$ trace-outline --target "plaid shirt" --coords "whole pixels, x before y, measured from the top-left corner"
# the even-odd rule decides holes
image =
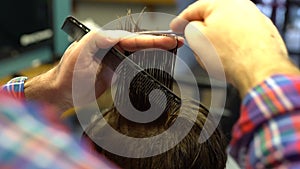
[[[264,82],[252,89],[244,99],[241,108],[241,116],[233,130],[233,138],[230,145],[230,153],[235,158],[242,168],[300,168],[300,76],[293,76],[277,75],[267,79]]]
[[[84,146],[77,142],[72,136],[69,129],[64,125],[53,107],[45,104],[24,102],[16,98],[24,97],[24,85],[25,77],[12,79],[9,83],[2,87],[2,92],[0,92],[0,168],[3,169],[99,169],[118,168],[105,159],[91,154],[84,150]]]
[[[5,91],[10,95],[15,98],[19,99],[23,99],[24,97],[24,84],[27,79],[27,77],[21,76],[23,77],[18,77],[14,78],[7,83],[8,84],[3,85],[1,90]]]

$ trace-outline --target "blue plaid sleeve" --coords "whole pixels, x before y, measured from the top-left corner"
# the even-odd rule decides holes
[[[265,80],[264,82],[252,89],[244,99],[242,105],[240,118],[234,127],[230,147],[230,153],[235,158],[242,168],[300,168],[300,87],[300,76],[277,75]]]
[[[72,134],[68,128],[60,118],[55,108],[44,103],[28,102],[24,101],[24,83],[28,77],[18,77],[11,80],[0,89],[0,168],[15,169],[90,169],[98,168],[105,169],[114,169],[118,167],[102,156],[92,154],[86,151],[87,145],[81,144],[72,137]]]
[[[85,150],[86,145],[81,144],[72,137],[72,134],[68,128],[64,125],[53,107],[45,104],[24,102],[11,97],[4,93],[0,95],[0,168],[11,169],[95,169],[99,168],[104,169],[112,169],[119,168],[108,160],[101,156],[92,154]]]
[[[0,90],[5,92],[15,98],[20,99],[24,98],[25,94],[24,96],[24,84],[27,79],[27,77],[21,76],[23,77],[18,77],[14,78],[11,80],[6,84],[2,86]]]

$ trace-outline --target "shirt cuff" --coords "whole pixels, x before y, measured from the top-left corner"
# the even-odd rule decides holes
[[[240,117],[238,121],[235,125],[233,129],[232,135],[232,139],[230,145],[231,153],[235,158],[241,155],[241,150],[245,153],[250,141],[252,140],[255,131],[264,124],[270,120],[280,115],[282,115],[294,110],[298,107],[300,107],[299,97],[300,89],[300,76],[292,75],[274,75],[252,89],[246,96],[243,100],[241,108],[241,113]]]
[[[2,86],[0,90],[17,99],[23,99],[25,97],[24,90],[24,84],[27,79],[27,77],[23,76],[19,77],[17,77],[12,79],[6,84]]]

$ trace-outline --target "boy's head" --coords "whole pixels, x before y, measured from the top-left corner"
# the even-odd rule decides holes
[[[201,143],[199,141],[201,131],[209,133],[209,132],[214,126],[213,122],[207,119],[208,111],[197,104],[197,102],[189,101],[185,101],[185,103],[182,107],[179,116],[177,112],[171,115],[170,112],[166,112],[153,122],[145,124],[135,123],[124,118],[114,107],[103,114],[103,118],[96,119],[88,128],[85,133],[84,138],[89,140],[92,144],[91,151],[99,153],[105,156],[117,164],[122,168],[129,169],[167,169],[217,169],[221,169],[225,168],[227,158],[226,151],[226,139],[219,129],[217,128],[209,138],[205,142]],[[141,156],[148,153],[154,148],[163,149],[178,139],[178,135],[183,134],[185,130],[190,129],[187,127],[192,126],[191,130],[188,133],[180,142],[167,151],[154,156],[143,158],[130,158],[117,155],[110,152],[95,144],[101,142],[107,142],[110,144],[114,144],[115,135],[114,134],[106,132],[109,125],[121,134],[136,138],[147,138],[159,135],[164,132],[167,135],[166,140],[161,140],[159,144],[156,142],[150,142],[146,145],[141,145],[134,142],[129,142],[126,140],[121,140],[125,143],[121,147],[120,151],[130,152],[131,151],[139,152]],[[177,124],[175,130],[166,130],[172,126],[176,120]],[[193,111],[197,113],[194,117],[198,117],[193,121]]]

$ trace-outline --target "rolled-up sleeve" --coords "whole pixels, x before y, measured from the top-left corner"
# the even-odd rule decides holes
[[[277,168],[281,167],[288,168],[300,168],[300,76],[276,75],[269,78],[251,90],[244,99],[242,105],[240,118],[233,129],[232,138],[229,149],[230,153],[243,168]]]

